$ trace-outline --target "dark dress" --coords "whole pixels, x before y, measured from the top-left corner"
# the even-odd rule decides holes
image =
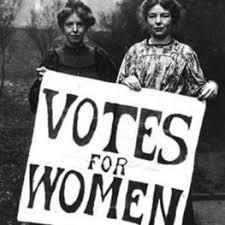
[[[66,45],[66,44],[61,47],[51,50],[49,52],[46,58],[42,62],[40,66],[44,66],[48,69],[77,76],[85,77],[105,81],[111,82],[115,82],[116,77],[116,70],[114,64],[107,53],[103,49],[99,47],[91,47],[83,43],[75,48]],[[41,82],[41,78],[36,78],[33,84],[29,93],[28,98],[30,105],[31,111],[36,114],[38,99],[39,91]]]
[[[79,47],[73,48],[65,44],[63,46],[49,51],[48,55],[42,62],[40,66],[44,66],[48,69],[77,76],[85,77],[105,81],[111,82],[115,82],[117,73],[115,66],[109,55],[100,47],[91,47],[85,44],[81,44]],[[34,82],[31,88],[29,93],[28,98],[30,105],[31,111],[36,114],[39,93],[41,82],[41,78],[37,77]],[[25,224],[39,225],[40,224],[28,223]]]

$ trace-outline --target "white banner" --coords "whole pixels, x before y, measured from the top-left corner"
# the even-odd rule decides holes
[[[19,209],[18,220],[23,221],[49,224],[72,225],[76,224],[121,225],[139,224],[144,225],[181,225],[184,211],[192,177],[196,147],[206,105],[194,98],[152,90],[144,89],[139,92],[132,91],[122,85],[115,84],[62,74],[50,71],[44,77],[41,87],[33,137],[25,177]]]

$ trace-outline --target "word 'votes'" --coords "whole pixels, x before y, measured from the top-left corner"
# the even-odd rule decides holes
[[[157,145],[151,153],[144,152],[142,147],[145,134],[150,138],[152,133],[153,128],[146,128],[145,123],[147,119],[152,117],[157,119],[158,127],[162,122],[163,133],[177,143],[179,150],[179,154],[177,158],[173,160],[168,160],[163,157],[163,149],[159,149],[158,155],[157,162],[161,164],[168,165],[176,165],[181,163],[185,161],[188,151],[187,146],[183,138],[180,137],[173,134],[170,129],[172,121],[175,119],[181,119],[187,125],[187,129],[190,129],[192,118],[193,117],[180,114],[170,114],[162,121],[163,112],[161,111],[154,110],[143,108],[142,107],[139,120],[138,133],[136,140],[136,144],[135,148],[134,157],[146,160],[152,161],[156,157],[156,153]],[[96,104],[93,100],[89,98],[85,98],[78,104],[74,113],[73,128],[73,139],[75,143],[79,146],[83,146],[88,145],[92,138],[96,130],[98,123],[98,108]],[[118,153],[116,142],[117,133],[119,121],[123,115],[128,115],[132,117],[135,123],[137,121],[138,109],[137,107],[108,102],[105,102],[103,114],[113,113],[113,117],[111,129],[109,142],[103,150],[104,152]],[[78,96],[71,94],[67,94],[66,99],[65,105],[61,115],[54,128],[53,125],[53,98],[60,93],[54,90],[48,89],[44,89],[43,92],[46,96],[47,107],[48,115],[48,134],[50,139],[56,139],[58,135],[60,129],[66,116],[69,109],[73,103],[77,100]],[[89,104],[93,110],[93,115],[92,119],[90,123],[89,130],[84,137],[80,137],[78,131],[78,118],[79,113],[82,108],[85,104]]]

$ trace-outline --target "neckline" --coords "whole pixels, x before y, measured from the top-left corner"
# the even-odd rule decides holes
[[[169,42],[162,44],[150,44],[149,42],[150,38],[146,38],[146,42],[148,46],[162,47],[170,45],[174,42],[174,40],[172,37]]]
[[[78,51],[86,47],[85,43],[83,42],[82,42],[75,46],[70,45],[66,42],[64,45],[65,48],[75,50],[73,51]]]

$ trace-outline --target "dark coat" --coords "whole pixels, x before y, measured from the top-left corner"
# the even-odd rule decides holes
[[[85,77],[90,78],[111,82],[115,82],[117,72],[115,68],[114,64],[108,54],[104,50],[99,47],[91,47],[83,44],[78,47],[73,48],[66,45],[52,50],[48,53],[47,57],[43,60],[40,66],[44,66],[48,69],[77,76]],[[35,80],[31,88],[29,93],[28,98],[30,104],[31,112],[36,113],[37,108],[39,91],[41,82],[41,78],[39,77],[35,79]]]

